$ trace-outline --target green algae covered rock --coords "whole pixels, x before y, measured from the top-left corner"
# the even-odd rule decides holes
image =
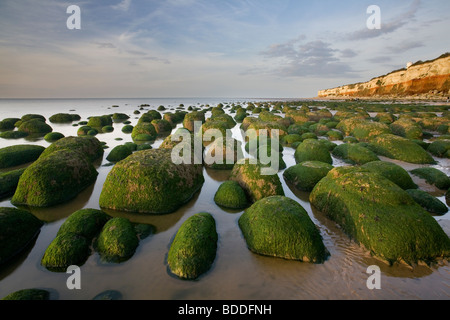
[[[79,235],[85,238],[90,241],[98,234],[105,223],[109,220],[109,216],[101,210],[93,209],[80,209],[69,216],[63,223],[58,231],[57,235],[60,235],[64,233],[71,233]]]
[[[400,187],[405,190],[412,189],[416,189],[417,185],[413,181],[411,177],[407,171],[397,164],[385,161],[372,161],[374,162],[369,162],[363,165],[362,167],[372,172],[377,173],[381,175],[395,183]]]
[[[155,128],[153,124],[144,122],[138,124],[134,127],[132,131],[131,136],[134,141],[148,141],[155,140],[157,137],[157,133]]]
[[[369,148],[378,154],[389,158],[398,160],[410,163],[419,164],[434,164],[435,162],[431,155],[425,151],[422,147],[412,141],[405,138],[390,134],[383,134],[372,139],[369,144]]]
[[[356,164],[361,165],[370,162],[379,160],[378,156],[370,150],[358,144],[353,144],[345,143],[347,144],[342,144],[334,148],[332,154],[336,157],[343,159],[347,162],[351,164]]]
[[[415,121],[407,118],[401,118],[389,125],[392,132],[393,133],[400,136],[410,139],[422,139],[423,134],[422,129]]]
[[[333,163],[330,153],[327,147],[322,143],[315,139],[306,139],[298,146],[295,152],[294,156],[297,163],[300,163],[306,161],[319,161],[331,164]]]
[[[139,240],[133,225],[127,218],[117,217],[108,221],[103,227],[96,242],[96,249],[99,253],[102,259],[102,260],[110,262],[122,262],[130,258],[134,253],[139,244]]]
[[[15,208],[2,207],[0,210],[0,265],[8,261],[19,253],[28,246],[33,239],[37,236],[43,223],[29,212]]]
[[[318,263],[322,263],[329,254],[324,245],[319,231],[312,221],[303,207],[292,199],[282,196],[271,196],[258,201],[245,211],[239,220],[239,226],[243,234],[249,249],[257,254],[307,262]]]
[[[54,152],[54,151],[63,150],[75,151],[87,157],[90,161],[94,161],[102,157],[104,153],[104,150],[101,143],[96,137],[66,137],[59,140],[53,143],[42,153],[41,158],[45,157]]]
[[[204,162],[205,166],[213,169],[220,170],[229,170],[233,169],[235,163],[243,157],[241,150],[241,143],[237,140],[233,138],[218,138],[210,145],[206,153],[204,158]]]
[[[90,117],[88,122],[87,125],[88,126],[94,128],[98,128],[98,129],[102,128],[106,126],[111,126],[113,123],[112,119],[110,115],[104,115],[102,116],[96,116]]]
[[[61,139],[65,137],[64,136],[62,133],[56,132],[50,132],[44,136],[44,140],[51,143]]]
[[[236,181],[224,181],[220,186],[215,195],[214,200],[217,205],[227,208],[234,209],[242,209],[247,207],[249,203],[248,202],[247,197],[244,190]]]
[[[18,128],[19,131],[25,132],[29,134],[46,134],[50,132],[52,132],[53,129],[47,124],[43,121],[39,119],[32,119],[27,121],[23,121],[19,127]]]
[[[17,131],[6,131],[0,133],[0,137],[6,139],[17,139],[27,137],[29,134],[27,132]]]
[[[124,145],[121,145],[114,147],[109,154],[106,159],[111,162],[117,162],[122,160],[132,154],[132,149],[131,151],[130,147]]]
[[[172,126],[169,121],[162,119],[156,119],[151,122],[151,123],[155,128],[156,131],[158,135],[161,135],[169,133],[172,131]]]
[[[66,270],[68,266],[75,265],[80,266],[85,263],[90,253],[90,241],[84,237],[75,233],[67,232],[57,235],[47,248],[41,260],[41,265],[52,271],[62,272]]]
[[[435,186],[440,189],[447,190],[450,186],[450,178],[443,172],[438,169],[431,167],[425,167],[421,168],[418,168],[411,171],[410,172],[414,175],[419,177],[423,179],[428,183]]]
[[[14,170],[2,173],[0,173],[0,199],[13,195],[16,189],[21,175],[22,175],[26,168],[22,168],[20,169]]]
[[[436,140],[429,145],[427,149],[428,152],[437,157],[444,158],[450,158],[450,140]]]
[[[14,130],[15,127],[15,123],[19,121],[21,119],[17,118],[6,118],[0,121],[0,131],[10,130]]]
[[[71,122],[80,120],[81,118],[79,115],[75,114],[61,113],[57,113],[59,114],[55,114],[50,117],[49,120],[52,123],[71,123]]]
[[[15,205],[24,205],[34,207],[48,207],[65,202],[74,198],[83,190],[94,182],[98,174],[91,162],[83,155],[75,151],[67,150],[59,150],[51,153],[31,164],[20,177],[16,191],[11,201]]]
[[[441,258],[450,257],[450,240],[434,218],[412,199],[408,193],[391,181],[378,174],[370,172],[363,168],[351,167],[341,167],[331,170],[315,187],[310,195],[311,204],[341,226],[344,232],[374,255],[390,263],[403,261],[411,265],[420,261],[428,262]]]
[[[190,164],[176,164],[171,160],[171,149],[151,149],[137,152],[116,164],[109,173],[104,184],[100,197],[100,206],[108,209],[139,213],[163,214],[173,212],[190,200],[193,196],[202,186],[204,181],[202,165]]]
[[[55,238],[47,248],[41,260],[41,264],[48,269],[52,271],[65,271],[69,266],[74,264],[80,266],[87,260],[91,252],[90,247],[95,236],[97,236],[102,228],[110,217],[100,210],[94,209],[81,209],[71,214],[61,226]]]
[[[231,173],[230,180],[238,182],[241,187],[243,188],[247,195],[248,198],[252,203],[266,197],[276,195],[284,195],[284,191],[280,180],[277,174],[267,174],[264,166],[259,163],[253,164],[250,159],[242,159],[235,164]]]
[[[291,167],[284,171],[283,176],[286,181],[292,184],[299,190],[310,192],[319,181],[327,175],[329,171],[333,169],[333,166],[327,163],[322,162],[318,161],[306,161]]]
[[[41,300],[49,300],[50,298],[50,292],[46,290],[42,289],[38,289],[32,288],[34,289],[23,289],[9,294],[0,300],[3,300],[24,301]]]
[[[195,122],[199,122],[200,126],[199,127],[200,129],[201,124],[205,123],[205,115],[203,112],[199,111],[193,111],[187,114],[186,114],[184,118],[183,123],[184,128],[185,128],[191,132],[194,132],[195,127],[194,126]]]
[[[216,230],[215,220],[210,213],[200,213],[191,217],[184,222],[179,229],[169,249],[167,261],[171,272],[183,279],[190,280],[195,280],[210,269],[215,259],[216,255],[218,236]]]
[[[435,197],[424,191],[416,189],[412,189],[410,190],[406,190],[407,193],[420,205],[427,211],[434,214],[442,215],[448,212],[448,208],[445,204]]]
[[[44,147],[35,145],[14,145],[16,146],[11,146],[0,149],[0,168],[7,168],[17,166],[31,162],[37,160],[44,151],[45,149]]]

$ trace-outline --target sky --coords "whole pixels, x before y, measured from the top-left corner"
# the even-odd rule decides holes
[[[446,0],[314,0],[87,0],[83,1],[39,0],[0,0],[0,98],[151,98],[174,97],[273,98],[315,98],[319,90],[365,81],[406,66],[406,62],[433,59],[450,50],[449,21],[450,1]],[[381,15],[381,29],[368,29],[367,20],[372,16],[366,9],[371,5],[378,5]],[[66,9],[73,4],[80,8],[80,29],[68,29],[67,20],[72,18]]]

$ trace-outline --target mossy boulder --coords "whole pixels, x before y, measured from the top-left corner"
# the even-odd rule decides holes
[[[394,134],[410,139],[422,139],[423,134],[422,129],[415,121],[407,118],[401,118],[391,124],[390,123],[390,128],[393,134]]]
[[[0,168],[7,168],[17,166],[31,162],[37,160],[44,151],[45,149],[44,147],[35,145],[14,145],[16,146],[11,146],[0,149]]]
[[[215,259],[216,255],[218,236],[216,230],[215,220],[210,213],[200,213],[191,217],[184,222],[179,229],[169,249],[167,261],[171,272],[183,279],[190,280],[194,280],[209,271]]]
[[[285,146],[289,146],[288,147],[292,146],[293,143],[298,142],[302,142],[303,140],[301,136],[302,135],[296,134],[289,134],[285,136],[284,136],[281,143]]]
[[[90,131],[94,129],[92,128],[91,127],[86,125],[83,125],[77,129],[77,135],[80,136],[87,136]]]
[[[27,132],[25,133],[32,134],[46,134],[53,131],[53,129],[47,124],[43,121],[39,119],[32,119],[27,121],[23,121],[21,125],[19,126],[18,131]]]
[[[162,119],[162,116],[158,111],[154,110],[150,110],[143,114],[142,114],[138,121],[138,124],[147,123],[151,123],[153,120],[158,119]]]
[[[79,235],[86,238],[89,241],[93,240],[98,234],[104,225],[110,218],[107,214],[100,210],[96,209],[80,209],[69,216],[64,222],[59,229],[57,235],[65,233],[71,233]]]
[[[0,210],[0,266],[24,250],[37,235],[38,234],[43,223],[33,215],[27,211],[15,208],[2,207]]]
[[[333,166],[327,163],[322,162],[318,161],[306,161],[290,167],[284,171],[283,176],[285,180],[295,186],[299,190],[308,192],[312,191],[315,185],[323,178],[327,175],[329,171],[333,169]]]
[[[235,163],[239,160],[243,158],[241,143],[237,140],[233,138],[228,139],[224,138],[218,138],[210,145],[206,153],[204,158],[204,162],[205,166],[213,169],[222,170],[229,170],[233,169]]]
[[[235,181],[226,181],[221,184],[214,197],[214,200],[217,205],[227,208],[234,209],[242,209],[247,207],[249,203],[248,202],[247,197],[243,188]]]
[[[101,143],[97,138],[88,136],[86,137],[66,137],[59,140],[53,143],[47,148],[42,152],[41,157],[45,157],[56,151],[61,150],[68,150],[77,152],[83,155],[88,158],[92,162],[104,156],[104,150]]]
[[[256,153],[257,157],[256,157],[261,164],[265,166],[270,167],[277,171],[286,169],[287,166],[283,158],[283,153],[273,147],[269,144],[263,144],[257,149]]]
[[[13,130],[14,130],[16,121],[17,122],[21,120],[18,118],[6,118],[0,121],[0,131]]]
[[[127,120],[130,118],[127,114],[123,113],[114,113],[112,116],[113,121],[115,122],[119,122]]]
[[[98,173],[88,158],[78,152],[69,150],[57,150],[31,164],[20,177],[16,191],[11,201],[14,205],[24,205],[34,207],[48,207],[65,202],[74,198],[83,190],[95,181]]]
[[[351,164],[355,164],[362,165],[366,163],[375,161],[379,160],[378,156],[370,150],[358,144],[351,144],[345,143],[347,144],[342,144],[334,148],[332,154],[336,157],[340,158],[347,162]]]
[[[109,173],[104,184],[100,197],[100,207],[129,212],[159,214],[171,213],[190,200],[193,196],[202,186],[204,181],[202,165],[190,164],[176,164],[171,160],[171,149],[152,149],[137,152],[116,164]]]
[[[47,119],[43,116],[39,114],[27,114],[21,117],[21,121],[25,122],[33,119],[37,119],[43,122],[47,121],[45,120]]]
[[[17,139],[27,137],[29,134],[27,132],[17,131],[6,131],[0,133],[0,137],[6,139]]]
[[[382,134],[390,134],[391,132],[389,126],[383,123],[377,122],[373,122],[369,121],[359,118],[351,118],[340,121],[336,128],[338,129],[348,136],[349,135],[353,136],[360,141],[370,141],[372,138]]]
[[[109,125],[102,127],[101,130],[102,133],[110,133],[114,131],[114,127],[110,125]]]
[[[305,262],[321,263],[326,259],[329,254],[324,245],[319,231],[312,221],[303,207],[292,199],[282,196],[271,196],[258,201],[245,211],[243,215],[239,218],[239,226],[244,236],[248,247],[251,251],[261,255],[269,256],[292,260],[297,260]]]
[[[205,123],[205,115],[203,112],[199,111],[193,111],[187,114],[186,114],[183,120],[183,126],[191,132],[194,132],[195,127],[194,126],[195,122],[199,122],[200,125],[197,127],[200,128],[201,124]]]
[[[114,147],[110,152],[106,159],[111,162],[117,162],[122,160],[132,154],[132,149],[131,151],[130,147],[124,145],[121,145]]]
[[[444,158],[450,158],[450,140],[436,140],[429,145],[427,149],[428,152],[437,157]]]
[[[124,127],[123,125],[122,132],[127,134],[132,133],[134,126],[130,125],[125,125]]]
[[[161,135],[170,133],[172,130],[172,126],[169,121],[162,119],[154,119],[156,120],[152,120],[151,124],[155,127],[155,129],[158,135]]]
[[[106,126],[111,126],[113,123],[111,116],[112,115],[105,115],[101,116],[96,116],[90,117],[88,122],[87,125],[87,126],[100,129]]]
[[[79,115],[75,114],[62,113],[58,113],[53,115],[48,120],[52,123],[71,123],[71,122],[80,120],[81,118]]]
[[[4,300],[21,301],[46,300],[50,300],[50,292],[46,290],[42,289],[39,289],[33,288],[31,289],[23,289],[9,294],[3,298],[1,299]]]
[[[417,189],[411,189],[406,191],[419,205],[427,211],[434,214],[442,215],[448,212],[448,208],[445,204],[435,197],[424,191]]]
[[[298,146],[295,152],[294,156],[297,163],[300,163],[306,161],[319,161],[331,164],[333,163],[329,150],[324,144],[315,139],[306,139]]]
[[[41,265],[52,271],[62,272],[66,270],[68,266],[75,265],[80,266],[85,263],[90,254],[90,241],[84,237],[75,233],[65,232],[57,235],[47,248],[41,260]]]
[[[425,151],[422,147],[412,141],[402,137],[390,134],[384,134],[378,136],[371,140],[369,144],[369,148],[378,154],[389,158],[398,160],[410,163],[419,164],[434,164],[435,161],[430,154]]]
[[[381,175],[390,180],[396,184],[400,187],[405,190],[412,189],[416,189],[417,185],[413,181],[411,177],[407,171],[403,168],[395,163],[384,161],[372,161],[374,162],[369,162],[361,166],[370,171]]]
[[[61,139],[65,137],[62,133],[56,132],[50,132],[44,136],[44,140],[51,143]]]
[[[238,182],[240,186],[244,189],[248,198],[252,203],[266,197],[276,195],[284,195],[284,191],[280,180],[277,174],[268,174],[270,171],[258,162],[253,163],[253,159],[242,159],[237,162],[233,168],[230,178],[230,180]]]
[[[326,135],[330,141],[340,141],[344,139],[343,135],[340,131],[332,130],[330,131],[328,131]]]
[[[109,262],[122,262],[130,258],[134,253],[139,244],[139,240],[136,234],[136,231],[133,225],[127,218],[117,217],[109,220],[103,227],[96,242],[96,249],[99,253],[102,259],[103,260]]]
[[[344,232],[374,255],[390,263],[402,261],[411,264],[421,261],[427,262],[450,256],[450,240],[434,218],[414,201],[409,194],[394,183],[380,175],[363,168],[351,167],[341,167],[331,170],[315,187],[310,195],[311,204],[341,226]]]
[[[55,238],[47,248],[41,261],[42,265],[52,271],[65,271],[70,265],[75,264],[79,266],[85,263],[91,252],[90,247],[93,240],[99,233],[102,228],[110,217],[100,210],[94,209],[81,209],[71,214],[64,222],[61,226]]]
[[[20,169],[14,170],[2,173],[0,173],[0,199],[13,195],[16,189],[21,175],[22,175],[26,168],[22,168]]]
[[[156,139],[158,134],[157,133],[155,128],[153,124],[144,122],[144,123],[137,124],[133,129],[131,135],[132,139],[135,141],[149,141],[154,140]]]
[[[438,169],[431,167],[425,167],[421,168],[418,168],[410,171],[413,175],[417,176],[423,179],[429,184],[433,185],[438,188],[443,190],[447,190],[450,186],[450,178],[443,172]]]

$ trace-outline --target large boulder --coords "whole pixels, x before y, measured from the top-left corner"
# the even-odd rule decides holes
[[[103,227],[96,242],[96,248],[103,260],[109,262],[122,262],[130,258],[134,253],[139,244],[139,239],[137,236],[136,231],[132,223],[128,219],[121,217],[117,217],[109,220]]]
[[[378,154],[389,158],[398,160],[410,163],[419,164],[434,164],[435,162],[431,155],[425,151],[422,147],[412,141],[402,137],[390,134],[383,134],[378,136],[371,140],[369,144],[369,148]]]
[[[370,150],[359,144],[354,144],[346,143],[338,146],[333,149],[332,154],[336,157],[340,158],[347,162],[351,164],[355,164],[362,165],[366,163],[379,160],[378,156]]]
[[[171,272],[183,279],[190,280],[194,280],[209,270],[215,259],[217,247],[218,236],[216,231],[215,220],[209,213],[199,213],[186,220],[179,229],[170,247],[167,260]]]
[[[424,191],[417,189],[412,189],[410,190],[406,190],[409,195],[420,205],[427,211],[433,214],[442,215],[448,212],[447,206],[441,201],[435,197]]]
[[[2,173],[0,173],[0,199],[13,195],[16,189],[21,175],[22,175],[26,168],[22,168],[20,169],[14,170]]]
[[[104,151],[101,142],[97,138],[89,136],[83,137],[74,137],[70,136],[61,139],[53,143],[42,153],[41,158],[45,157],[55,151],[62,150],[68,150],[77,152],[87,157],[89,161],[94,161],[103,157]]]
[[[310,195],[311,204],[341,226],[344,232],[374,255],[390,263],[401,262],[412,264],[422,261],[427,262],[450,256],[450,240],[434,218],[412,199],[410,195],[394,183],[380,175],[369,171],[363,168],[349,167],[334,168],[324,179],[317,184]]]
[[[16,191],[11,201],[15,205],[24,205],[34,207],[47,207],[62,203],[72,199],[77,196],[80,192],[96,181],[98,173],[89,159],[79,152],[65,149],[52,152],[44,157],[41,156],[37,161],[30,165],[20,177]]]
[[[249,249],[257,254],[307,262],[318,263],[322,263],[329,254],[324,245],[319,231],[312,221],[303,207],[292,199],[282,196],[271,196],[258,201],[245,211],[239,220],[239,226],[243,234]]]
[[[0,210],[0,265],[8,261],[27,247],[30,243],[38,234],[43,223],[29,212],[15,208],[2,207]]]
[[[226,181],[221,184],[214,197],[214,200],[217,205],[227,208],[234,209],[242,209],[248,207],[248,201],[245,192],[239,184],[235,181]]]
[[[280,180],[277,174],[265,174],[267,168],[259,163],[254,163],[249,159],[242,159],[235,164],[231,173],[230,180],[238,182],[239,184],[245,191],[249,200],[254,202],[266,197],[276,195],[284,195],[284,191]]]
[[[104,212],[96,209],[81,209],[71,214],[64,222],[61,226],[55,238],[47,248],[41,260],[41,264],[48,269],[52,271],[65,271],[71,265],[76,265],[81,266],[86,261],[90,254],[90,247],[94,238],[96,237],[109,218]]]
[[[318,161],[306,161],[290,167],[284,171],[283,176],[285,180],[295,186],[299,190],[310,192],[319,181],[327,175],[329,171],[333,169],[333,166],[327,163],[322,162]]]
[[[5,147],[0,149],[0,168],[7,168],[17,166],[31,162],[37,160],[44,151],[45,149],[44,147],[35,145],[17,145],[13,146]]]
[[[423,134],[422,129],[414,120],[406,118],[401,118],[391,124],[390,125],[391,132],[399,136],[401,136],[410,139],[422,139]]]
[[[47,124],[43,121],[39,119],[32,119],[27,121],[23,121],[19,127],[18,130],[19,131],[25,132],[29,134],[40,134],[44,135],[50,132],[52,132],[53,129]]]
[[[444,139],[442,140],[437,140],[433,142],[428,146],[427,151],[433,155],[437,157],[444,158],[450,158],[450,140]]]
[[[329,150],[326,145],[325,145],[318,140],[314,139],[306,139],[298,146],[295,152],[294,156],[297,163],[308,161],[317,161],[324,162],[329,164],[333,163]]]
[[[421,167],[423,168],[418,168],[410,171],[413,175],[417,176],[425,180],[428,184],[433,185],[439,189],[446,190],[450,187],[450,179],[445,173],[438,169],[431,167]]]
[[[416,189],[417,185],[413,181],[411,177],[407,171],[403,168],[395,163],[384,161],[372,161],[374,162],[369,162],[361,166],[370,171],[381,175],[395,183],[400,187],[405,190],[412,189]]]
[[[137,152],[116,164],[109,173],[104,184],[100,197],[100,206],[109,209],[129,212],[159,214],[169,213],[174,211],[191,199],[196,192],[202,187],[204,181],[202,165],[190,164],[176,164],[171,160],[171,149],[152,149]]]

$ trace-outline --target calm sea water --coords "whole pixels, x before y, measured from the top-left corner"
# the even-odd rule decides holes
[[[30,288],[48,288],[60,299],[91,299],[105,290],[119,290],[125,299],[266,299],[270,300],[323,299],[450,299],[450,267],[446,264],[432,266],[417,266],[413,268],[402,265],[389,266],[372,257],[348,238],[333,222],[311,208],[308,199],[309,194],[289,188],[279,172],[286,196],[293,198],[303,206],[319,229],[331,256],[324,264],[317,265],[260,256],[249,251],[238,226],[238,220],[243,211],[226,211],[215,205],[213,198],[220,184],[228,179],[229,171],[204,170],[205,183],[199,193],[185,206],[172,214],[160,216],[125,214],[107,211],[113,216],[124,216],[135,222],[151,224],[156,228],[155,234],[141,241],[135,255],[126,262],[118,264],[104,264],[95,251],[81,268],[81,290],[69,290],[66,285],[68,274],[51,272],[41,266],[40,261],[47,247],[54,238],[60,226],[71,213],[83,208],[99,208],[98,201],[102,186],[111,168],[106,159],[107,154],[115,146],[132,140],[130,135],[121,132],[122,123],[114,123],[114,132],[96,136],[109,146],[102,161],[97,168],[99,174],[96,183],[85,190],[72,201],[52,208],[31,210],[37,217],[46,222],[37,238],[30,248],[11,263],[0,267],[0,297],[21,289]],[[246,101],[266,101],[261,99],[80,99],[32,100],[0,100],[0,118],[17,117],[30,113],[41,114],[48,118],[55,113],[77,113],[84,121],[90,116],[120,112],[130,115],[132,124],[136,124],[139,116],[132,113],[142,104],[149,104],[148,110],[163,105],[169,111],[183,103],[185,107],[238,102],[244,105]],[[181,281],[168,272],[166,258],[172,239],[182,223],[192,215],[205,211],[211,213],[215,218],[219,239],[216,259],[210,271],[196,281]],[[366,271],[370,265],[378,265],[382,272],[380,290],[369,290],[365,284],[369,276]],[[35,144],[49,146],[43,139],[33,140],[22,139],[12,140],[0,139],[0,147],[18,144]],[[67,136],[76,135],[77,128],[69,124],[51,124],[53,129]],[[295,164],[293,149],[285,148],[283,156],[288,167]],[[436,219],[450,235],[450,213]],[[414,179],[419,184],[445,202],[443,192],[431,188],[422,181]],[[448,160],[439,159],[436,167],[449,174],[450,165]],[[417,166],[396,161],[410,171]],[[3,199],[0,206],[11,207],[10,199]],[[344,165],[340,160],[334,159],[334,166]],[[233,131],[235,137],[240,137],[237,126]],[[162,139],[154,142],[154,147],[158,147]]]

